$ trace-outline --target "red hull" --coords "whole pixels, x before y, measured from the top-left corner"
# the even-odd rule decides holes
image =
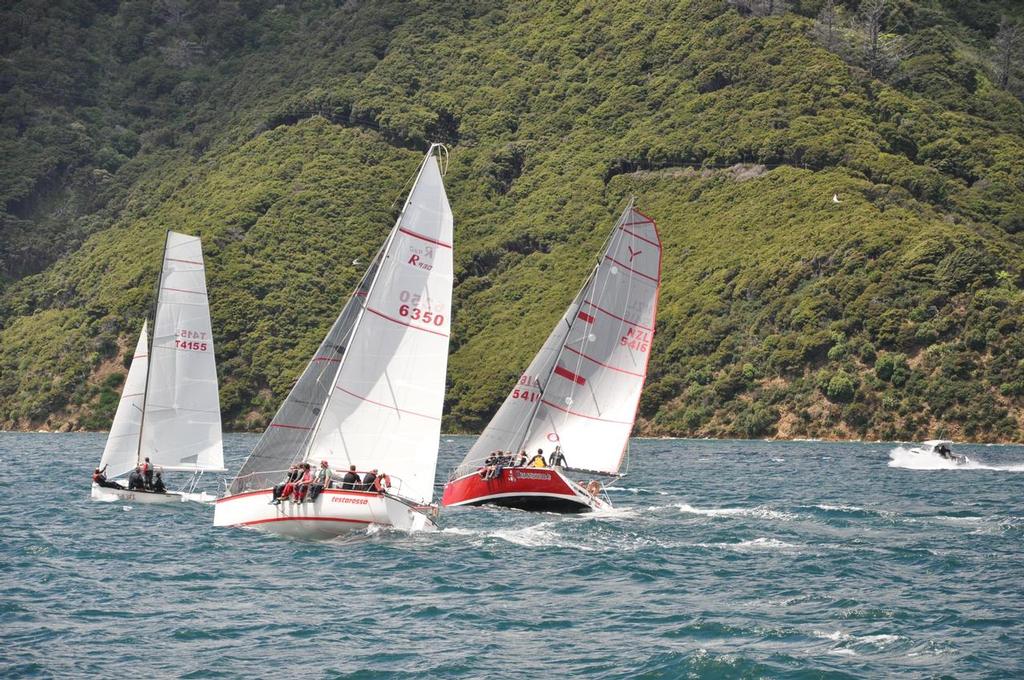
[[[609,505],[570,480],[559,469],[547,468],[518,467],[505,469],[496,479],[484,480],[476,471],[451,481],[445,486],[441,502],[443,506],[476,505],[490,504],[527,510],[559,512],[583,512],[598,509],[607,509]]]

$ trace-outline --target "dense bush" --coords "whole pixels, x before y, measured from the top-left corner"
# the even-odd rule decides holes
[[[956,3],[900,2],[881,27],[889,44],[907,47],[884,69],[858,55],[854,3],[838,3],[847,43],[824,45],[814,20],[823,3],[790,3],[798,12],[762,16],[716,0],[676,3],[373,2],[366,3],[22,2],[1,9],[0,174],[4,211],[0,225],[0,426],[101,427],[112,414],[110,367],[121,367],[151,304],[163,231],[172,228],[204,236],[226,427],[256,428],[265,423],[324,332],[388,228],[427,139],[445,141],[453,152],[446,182],[456,218],[456,290],[446,428],[477,430],[484,424],[572,298],[628,194],[658,220],[665,246],[659,321],[639,430],[651,434],[914,437],[939,429],[985,439],[1018,437],[1024,345],[1020,338],[1024,211],[1024,105],[995,81],[987,61],[1001,12],[1021,17],[1014,4],[976,0],[968,13]]]

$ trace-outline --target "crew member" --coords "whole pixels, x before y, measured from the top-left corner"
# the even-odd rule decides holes
[[[359,474],[356,471],[356,466],[351,464],[349,470],[342,479],[342,484],[341,488],[344,489],[355,490],[359,488],[360,480]]]
[[[536,467],[540,468],[547,467],[547,463],[544,457],[542,449],[538,448],[537,452],[530,460],[528,464],[529,467]]]
[[[378,470],[374,468],[365,475],[362,481],[361,489],[366,491],[375,490],[374,484],[377,477]]]
[[[322,460],[320,466],[315,475],[313,483],[310,487],[309,492],[309,499],[314,502],[325,488],[329,488],[331,482],[332,472],[326,460]]]
[[[159,470],[155,470],[155,477],[152,486],[152,491],[159,493],[166,493],[166,487],[162,479],[162,472]]]
[[[93,482],[102,487],[119,489],[124,490],[122,486],[116,482],[108,481],[105,472],[107,468],[106,464],[102,469],[98,468],[95,469],[92,478]]]
[[[379,494],[385,494],[391,486],[391,482],[389,477],[386,473],[382,473],[374,477],[372,490]]]
[[[151,490],[153,483],[153,478],[154,470],[149,457],[145,457],[142,467],[142,472],[144,479],[146,488]]]
[[[133,490],[144,491],[145,489],[144,480],[141,466],[136,466],[129,475],[128,482],[128,490]]]
[[[550,458],[549,463],[551,467],[563,467],[566,465],[564,456],[561,450],[560,446],[557,445]]]

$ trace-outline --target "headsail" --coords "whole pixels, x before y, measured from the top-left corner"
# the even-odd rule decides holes
[[[127,473],[136,465],[141,429],[142,413],[148,367],[148,323],[144,322],[122,390],[120,402],[114,417],[100,463],[100,468],[107,467],[107,477],[114,478]]]
[[[308,461],[328,460],[335,467],[379,468],[393,476],[399,494],[418,502],[429,502],[432,497],[443,404],[450,326],[453,267],[452,253],[453,221],[438,161],[431,146],[401,214],[386,243],[377,274],[369,286],[365,307],[360,313],[306,455]]]
[[[629,205],[619,218],[599,262],[582,289],[539,352],[464,460],[463,466],[479,464],[494,450],[514,451],[543,449],[549,453],[560,445],[568,467],[611,474],[618,473],[634,420],[645,377],[653,338],[660,279],[661,245],[655,222]]]
[[[199,238],[169,231],[166,240],[153,335],[139,455],[168,470],[220,471],[224,469],[218,386],[201,242]]]
[[[383,252],[383,248],[372,261],[359,284],[330,329],[319,347],[240,470],[231,487],[231,493],[237,493],[249,487],[261,488],[272,482],[261,473],[274,473],[274,483],[279,472],[304,456],[311,435],[334,383],[338,368],[348,346],[352,330],[365,302],[368,289],[376,274]]]

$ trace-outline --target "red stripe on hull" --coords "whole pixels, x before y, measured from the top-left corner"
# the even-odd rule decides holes
[[[260,520],[256,520],[248,522],[243,522],[241,526],[253,526],[268,523],[290,521],[317,521],[334,522],[351,523],[365,525],[372,524],[369,521],[340,518],[311,516],[295,516],[293,517],[285,517],[271,518]]]

